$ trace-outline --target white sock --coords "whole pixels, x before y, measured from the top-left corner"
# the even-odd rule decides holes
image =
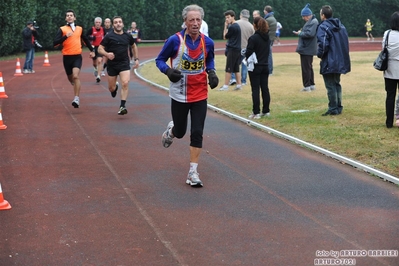
[[[172,128],[168,131],[168,135],[172,138],[174,138],[174,136],[172,132]]]
[[[74,99],[75,100],[79,100],[79,96],[75,96]]]
[[[194,163],[190,162],[190,170],[188,171],[193,172],[197,172],[197,169],[198,163]]]

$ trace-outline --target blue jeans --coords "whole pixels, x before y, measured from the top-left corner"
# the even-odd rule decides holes
[[[341,103],[342,103],[342,88],[340,84],[340,78],[341,74],[337,73],[333,73],[329,74],[323,74],[323,77],[325,85],[327,90],[327,94],[329,102],[328,107],[328,112],[335,114],[340,114],[342,111],[343,107]]]
[[[34,58],[35,48],[32,48],[26,51],[26,57],[23,69],[26,70],[33,70],[33,66]]]
[[[242,84],[247,83],[247,79],[248,71],[247,66],[243,63],[241,63],[241,82]],[[232,73],[231,78],[231,80],[236,80],[235,73]],[[244,58],[245,57],[241,58],[244,59]]]

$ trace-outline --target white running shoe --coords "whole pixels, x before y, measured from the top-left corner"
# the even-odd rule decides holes
[[[79,98],[75,98],[72,102],[72,106],[75,108],[79,108]]]
[[[162,143],[165,148],[168,148],[173,142],[173,137],[170,136],[170,129],[173,128],[174,124],[173,121],[170,121],[168,124],[167,128],[162,135]]]
[[[251,116],[250,114],[248,118],[253,119],[260,119],[261,117],[261,115],[259,114],[251,114]]]
[[[198,187],[202,187],[203,185],[202,181],[199,178],[199,174],[200,173],[192,171],[194,172],[189,172],[187,177],[186,184],[191,185],[193,187],[197,186]]]

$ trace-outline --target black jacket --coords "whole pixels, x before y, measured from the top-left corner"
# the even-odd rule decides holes
[[[30,50],[30,49],[35,47],[35,45],[33,41],[32,40],[32,35],[35,41],[38,36],[38,34],[36,30],[31,30],[31,29],[27,27],[26,26],[22,32],[23,40],[23,47],[24,51]]]
[[[254,33],[248,40],[248,44],[247,46],[245,56],[247,60],[250,56],[251,56],[254,51],[255,53],[258,61],[257,65],[268,65],[268,58],[270,51],[270,41],[268,33],[260,33],[259,31],[255,31],[255,35]]]

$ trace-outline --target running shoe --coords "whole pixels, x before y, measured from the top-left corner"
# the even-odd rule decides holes
[[[116,97],[119,84],[120,83],[116,82],[116,87],[114,91],[112,93],[111,91],[111,95],[114,99]]]
[[[229,90],[228,86],[223,85],[220,89],[219,87],[219,91],[225,91]]]
[[[261,115],[259,114],[251,114],[251,116],[250,114],[248,118],[253,119],[260,119],[261,117]]]
[[[186,184],[191,185],[193,187],[202,187],[203,185],[202,181],[199,178],[199,173],[198,173],[195,171],[191,172],[189,172],[187,177]]]
[[[79,108],[79,98],[75,98],[72,102],[72,106],[75,108]]]
[[[101,73],[102,78],[104,75],[105,77],[105,72],[103,70]]]
[[[170,129],[173,128],[174,124],[173,121],[170,121],[167,126],[167,128],[162,135],[162,143],[165,148],[168,148],[173,142],[173,137],[170,136]]]
[[[100,76],[98,75],[97,74],[96,81],[98,84],[101,80]]]
[[[125,107],[121,106],[118,112],[118,115],[124,115],[128,113],[127,109]]]

